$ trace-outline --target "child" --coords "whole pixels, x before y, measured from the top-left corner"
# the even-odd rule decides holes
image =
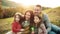
[[[47,33],[44,23],[42,23],[42,21],[41,17],[37,16],[34,16],[34,19],[33,28],[30,29],[35,30],[31,32],[33,33],[30,34],[47,34]]]
[[[22,21],[22,17],[18,14],[17,13],[14,17],[14,22],[12,24],[12,32],[15,34],[19,33],[21,30],[22,26],[21,25]]]

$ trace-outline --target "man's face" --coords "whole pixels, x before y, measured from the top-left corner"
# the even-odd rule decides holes
[[[39,7],[34,7],[34,15],[39,15],[41,12],[41,8]]]

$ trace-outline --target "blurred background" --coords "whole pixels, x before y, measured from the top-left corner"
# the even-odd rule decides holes
[[[29,9],[33,10],[34,5],[40,4],[42,7],[42,11],[47,14],[48,14],[50,20],[52,24],[54,24],[60,27],[60,3],[59,5],[60,1],[58,0],[0,0],[0,34],[4,34],[9,31],[11,30],[11,26],[14,18],[13,17],[16,12],[19,12],[23,14],[26,12],[24,11]]]

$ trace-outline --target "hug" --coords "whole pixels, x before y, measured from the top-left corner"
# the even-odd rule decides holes
[[[48,14],[46,14],[42,12],[42,8],[41,5],[37,5],[34,7],[34,11],[30,10],[27,10],[24,15],[20,13],[16,13],[14,16],[14,20],[12,24],[12,31],[13,33],[11,34],[60,34],[60,28],[58,26],[51,24],[49,19],[47,15]]]

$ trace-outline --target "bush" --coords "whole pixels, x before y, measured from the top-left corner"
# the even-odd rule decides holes
[[[2,9],[2,12],[0,9],[0,18],[4,18],[13,17],[16,12],[16,10],[12,8],[4,8],[6,9]]]
[[[16,12],[20,12],[23,13],[24,9],[23,7],[3,7],[5,8],[0,7],[0,19],[3,18],[13,17]]]

